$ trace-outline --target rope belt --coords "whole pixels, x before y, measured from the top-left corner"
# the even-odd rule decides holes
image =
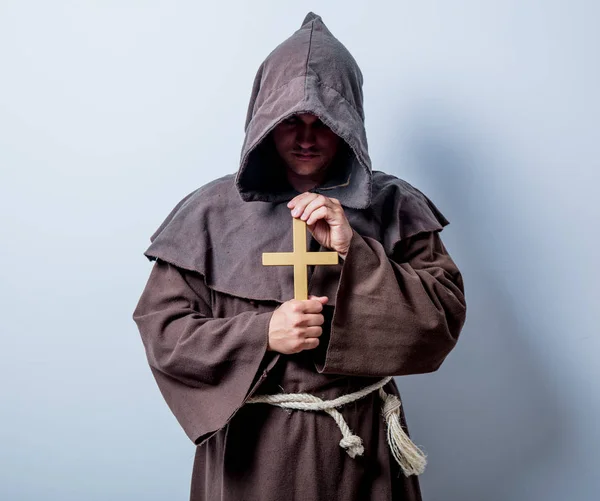
[[[377,390],[383,403],[382,412],[387,424],[387,440],[393,455],[406,476],[413,474],[419,475],[424,471],[426,464],[426,455],[410,439],[402,428],[400,421],[400,411],[401,403],[398,397],[392,394],[388,394],[382,389],[393,377],[387,377],[359,391],[330,400],[325,400],[307,393],[297,393],[255,396],[247,400],[246,403],[264,403],[285,408],[306,411],[323,411],[329,414],[335,421],[340,429],[343,437],[339,444],[348,454],[352,458],[363,455],[364,451],[361,438],[353,434],[345,420],[337,408],[360,399]]]

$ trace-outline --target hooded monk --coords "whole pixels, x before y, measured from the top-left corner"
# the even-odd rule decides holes
[[[466,309],[462,276],[440,239],[440,232],[449,222],[422,192],[397,177],[372,169],[365,134],[361,69],[346,48],[332,35],[320,17],[310,12],[299,29],[270,53],[258,69],[251,93],[238,172],[215,180],[182,198],[152,236],[145,254],[154,264],[133,316],[142,338],[150,368],[165,401],[196,448],[191,485],[191,501],[356,501],[421,500],[418,477],[425,467],[425,454],[409,438],[404,412],[393,376],[435,372],[455,345],[465,321]],[[306,283],[306,297],[297,297],[303,279]]]

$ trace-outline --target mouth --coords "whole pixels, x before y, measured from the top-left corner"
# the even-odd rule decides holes
[[[311,154],[304,154],[293,152],[293,155],[297,158],[301,160],[310,160],[315,158],[319,155]]]

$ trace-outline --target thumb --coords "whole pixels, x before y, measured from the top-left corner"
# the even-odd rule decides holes
[[[310,294],[309,299],[312,299],[317,300],[323,304],[326,304],[328,301],[328,297],[326,296],[319,296],[311,295]]]

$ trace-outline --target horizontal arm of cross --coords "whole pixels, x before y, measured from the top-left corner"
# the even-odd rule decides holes
[[[263,253],[262,258],[262,264],[268,266],[295,265],[334,265],[338,264],[338,253],[334,252],[310,252],[298,253],[285,252],[281,253]]]
[[[277,253],[262,253],[262,264],[266,266],[293,265],[295,265],[296,259],[293,252],[281,252]]]
[[[311,252],[305,254],[305,264],[310,265],[337,265],[339,260],[337,252]]]

